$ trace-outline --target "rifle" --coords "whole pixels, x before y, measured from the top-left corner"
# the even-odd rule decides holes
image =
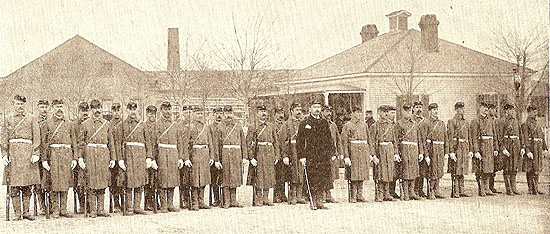
[[[153,168],[152,171],[153,169],[151,179],[152,179],[151,183],[153,192],[153,210],[155,214],[158,212],[158,199],[157,186],[156,179],[157,173]]]
[[[74,206],[73,211],[74,209],[74,214],[77,214],[77,205],[78,207],[77,198],[77,194],[76,190],[77,184],[76,179],[77,181],[78,176],[76,172],[77,171],[73,171],[73,177],[75,181],[74,183],[73,192],[73,200]],[[76,170],[76,167],[75,168]]]
[[[126,171],[125,171],[120,168],[121,170],[120,169],[119,173],[124,173],[124,183],[123,181],[124,187],[123,185],[122,192],[123,192],[121,200],[123,207],[123,216],[126,216],[127,214],[126,194],[127,186],[127,175]],[[124,139],[125,141],[124,126],[124,108],[122,108],[121,125],[121,145],[122,149],[121,151],[122,159],[125,160],[124,154],[125,150]]]
[[[49,219],[50,219],[50,207],[49,209],[50,203],[49,193],[46,189],[44,192],[44,199],[46,211],[46,218]]]
[[[304,165],[305,181],[306,179],[307,190],[310,202],[310,207],[312,210],[316,210],[316,207],[314,205],[311,192],[309,183],[307,171],[307,167],[305,166]]]
[[[38,208],[37,208],[39,204],[38,201],[38,186],[36,185],[33,186],[34,204],[34,216],[38,216]]]
[[[10,219],[9,214],[10,216],[10,204],[11,200],[10,193],[10,164],[8,164],[5,168],[6,188],[7,186],[6,199],[6,221],[9,221]],[[5,113],[4,111],[3,116],[4,123],[3,127],[6,132],[7,135],[8,133],[7,137],[9,140],[9,132],[7,129],[6,119],[5,117]],[[7,144],[6,157],[9,163],[9,143]]]

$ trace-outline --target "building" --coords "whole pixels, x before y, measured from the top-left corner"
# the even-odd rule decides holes
[[[290,81],[280,83],[281,90],[278,94],[289,94],[310,98],[323,98],[327,104],[335,107],[339,113],[354,105],[362,106],[364,110],[372,110],[376,113],[377,107],[383,104],[401,106],[403,102],[423,101],[425,108],[429,102],[437,102],[440,107],[440,119],[447,120],[454,116],[453,106],[458,100],[466,104],[466,118],[471,119],[475,117],[480,99],[498,104],[506,102],[506,95],[497,94],[497,88],[491,84],[496,79],[504,79],[513,82],[515,64],[465,47],[438,37],[439,22],[435,15],[423,15],[419,23],[420,31],[409,27],[408,22],[409,12],[402,10],[386,15],[389,22],[389,31],[380,35],[376,25],[367,25],[362,28],[360,35],[362,40],[360,44],[296,72]]]

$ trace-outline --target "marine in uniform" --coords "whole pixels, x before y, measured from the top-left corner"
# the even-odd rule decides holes
[[[424,145],[425,153],[425,157],[424,159],[428,165],[428,177],[429,181],[428,192],[428,199],[445,198],[445,196],[440,193],[439,186],[439,180],[443,177],[444,167],[444,159],[449,157],[447,153],[447,149],[445,146],[447,136],[445,122],[444,122],[438,118],[438,113],[439,109],[437,103],[432,103],[428,105],[429,119],[425,120],[420,126],[421,140]]]
[[[226,105],[223,108],[224,121],[219,125],[220,129],[219,148],[221,148],[219,161],[223,179],[221,183],[223,190],[223,208],[236,207],[243,207],[237,202],[236,188],[242,185],[243,177],[243,169],[242,164],[246,164],[248,160],[246,144],[246,140],[244,134],[242,124],[237,120],[233,114],[233,109],[231,105]]]
[[[191,209],[191,191],[189,183],[189,177],[190,167],[184,167],[180,169],[180,187],[179,185],[180,193],[180,209],[185,209],[183,208]],[[193,107],[189,105],[182,105],[182,125],[184,133],[188,131],[192,118],[192,111]]]
[[[146,130],[146,125],[138,116],[137,112],[138,108],[138,104],[131,100],[126,106],[128,115],[119,130],[122,131],[120,134],[122,141],[118,146],[122,148],[117,151],[121,153],[118,157],[118,165],[121,169],[120,173],[122,174],[124,179],[125,199],[128,214],[146,214],[141,207],[141,201],[143,188],[147,182],[147,168],[152,167],[152,151],[146,148],[152,148],[150,144],[155,144],[149,140],[151,132]]]
[[[252,180],[256,200],[252,202],[254,206],[263,206],[261,205],[273,206],[273,204],[268,198],[269,190],[274,187],[276,182],[275,173],[275,166],[280,158],[280,149],[277,140],[277,130],[273,123],[267,122],[267,107],[264,105],[257,106],[258,114],[258,120],[253,124],[255,125],[249,127],[247,135],[247,143],[250,147],[249,157],[250,163],[253,168],[249,169],[249,173],[256,173]]]
[[[490,178],[489,176],[489,188],[492,192],[493,193],[498,194],[503,193],[498,191],[497,191],[494,186],[494,181],[497,172],[503,170],[504,168],[504,159],[501,154],[502,153],[498,153],[496,157],[495,155],[494,162],[494,172]],[[489,112],[489,118],[493,120],[493,124],[495,127],[497,131],[495,135],[496,141],[500,143],[502,140],[498,131],[498,127],[500,124],[500,119],[498,119],[498,115],[496,107],[496,105],[492,104],[488,104]],[[495,148],[496,151],[500,151],[500,149],[499,145],[496,145]]]
[[[448,148],[447,152],[449,152],[448,167],[448,171],[451,175],[452,183],[451,194],[451,198],[468,197],[470,196],[465,192],[464,183],[464,176],[468,174],[468,165],[469,160],[473,155],[470,142],[470,129],[468,121],[464,117],[464,102],[456,102],[454,108],[456,113],[453,118],[449,120],[447,125],[448,129],[447,131],[448,139],[446,146]]]
[[[157,108],[153,105],[149,105],[146,109],[146,120],[144,124],[145,125],[144,129],[146,138],[145,139],[146,143],[145,144],[147,159],[146,158],[147,176],[147,183],[144,188],[144,205],[145,211],[152,211],[154,205],[153,201],[157,203],[157,207],[159,207],[158,200],[155,200],[156,187],[157,183],[156,171],[158,170],[158,165],[156,161],[158,157],[158,146],[155,140],[155,125],[157,121]]]
[[[26,97],[19,95],[15,95],[12,102],[14,109],[14,114],[8,118],[3,134],[1,145],[4,165],[4,172],[3,181],[5,185],[9,179],[11,201],[13,206],[15,215],[14,220],[21,220],[21,217],[30,220],[35,220],[35,217],[29,212],[31,192],[31,187],[40,184],[39,159],[40,161],[40,147],[41,141],[39,125],[34,117],[25,113],[25,109]],[[21,202],[23,205],[23,210],[21,210]]]
[[[274,203],[288,202],[288,199],[286,195],[285,186],[286,182],[288,182],[289,166],[285,164],[281,161],[279,161],[275,166],[276,183],[274,187]],[[285,115],[284,109],[280,107],[275,107],[275,119],[274,124],[277,132],[278,142],[281,142],[280,138],[281,132],[282,127],[285,121],[284,119]],[[279,144],[280,151],[282,152],[282,144]]]
[[[296,148],[297,154],[304,170],[307,170],[306,179],[310,189],[313,205],[312,209],[329,209],[323,203],[324,192],[332,186],[331,177],[326,174],[331,172],[331,159],[335,151],[333,141],[331,135],[329,123],[321,117],[322,105],[320,101],[316,100],[310,105],[310,115],[305,118],[300,124],[298,128]]]
[[[484,103],[480,104],[479,116],[470,123],[470,130],[471,138],[474,155],[472,166],[476,174],[476,179],[478,182],[478,192],[480,196],[487,196],[485,195],[493,196],[492,191],[488,189],[488,182],[494,172],[494,157],[498,155],[498,151],[495,149],[499,146],[495,136],[497,132],[492,119],[488,115],[488,104]]]
[[[403,118],[397,122],[397,133],[399,144],[399,150],[401,158],[401,171],[400,171],[402,179],[402,194],[400,194],[405,201],[411,199],[416,200],[420,200],[420,197],[416,196],[414,186],[414,182],[419,176],[419,167],[418,156],[423,153],[423,148],[419,148],[421,138],[418,123],[413,119],[412,110],[412,106],[409,104],[404,104],[402,108]]]
[[[161,115],[158,119],[153,132],[154,137],[154,141],[157,146],[157,153],[155,161],[158,166],[156,182],[156,186],[158,190],[161,207],[160,211],[163,213],[179,211],[173,204],[174,188],[180,185],[180,180],[179,171],[184,165],[183,159],[185,152],[183,129],[172,117],[171,103],[166,100],[160,104]]]
[[[78,143],[78,136],[81,127],[84,122],[89,119],[89,106],[87,102],[80,102],[78,106],[78,117],[72,124],[72,128],[73,134],[77,139],[77,144],[73,148],[73,152],[76,158],[84,158],[83,154],[84,152],[83,146]],[[78,166],[73,169],[73,176],[74,182],[73,189],[77,188],[76,189],[78,203],[78,207],[77,214],[84,214],[84,200],[86,185],[86,177],[84,169],[83,169]]]
[[[219,164],[214,164],[210,166],[211,182],[210,184],[213,195],[213,206],[218,207],[223,207],[222,198],[222,188],[221,188],[223,177],[222,169],[217,167]],[[214,120],[209,126],[212,136],[213,141],[219,141],[221,138],[221,134],[220,129],[222,124],[223,118],[223,108],[219,107],[213,109]],[[216,151],[215,155],[219,158],[215,158],[216,163],[221,161],[219,157],[221,153],[221,145],[215,144],[219,147],[212,149]]]
[[[90,108],[92,112],[92,117],[84,122],[83,122],[78,135],[78,150],[82,150],[82,152],[77,153],[79,166],[85,171],[88,191],[88,201],[90,213],[90,217],[103,216],[107,217],[110,215],[104,211],[104,197],[105,189],[109,186],[111,173],[109,169],[114,168],[116,163],[114,133],[110,122],[101,118],[101,102],[93,99],[90,103]]]
[[[184,144],[184,149],[188,151],[183,156],[184,164],[190,168],[190,173],[189,182],[192,189],[191,193],[192,199],[192,210],[206,209],[210,209],[211,207],[204,203],[204,194],[205,186],[211,183],[210,167],[215,164],[219,169],[219,162],[216,162],[214,159],[218,158],[218,150],[217,143],[212,131],[213,127],[212,125],[207,125],[204,116],[202,107],[195,107],[193,110],[194,117],[188,131],[185,133]]]
[[[343,148],[340,133],[336,124],[332,120],[332,107],[325,105],[323,105],[322,115],[324,119],[326,119],[329,123],[331,133],[331,137],[333,141],[335,149],[334,155],[331,159],[332,169],[331,177],[332,181],[332,185],[325,193],[325,202],[330,203],[338,203],[332,196],[331,191],[334,187],[334,183],[339,177],[339,168],[340,162],[344,157]]]
[[[389,183],[390,189],[390,194],[393,198],[398,199],[401,197],[396,193],[397,181],[401,179],[401,165],[399,161],[395,161],[394,170],[394,180]],[[396,117],[396,107],[390,105],[389,108],[389,118],[395,127],[397,122]],[[399,150],[398,149],[397,154],[399,154]]]
[[[506,194],[511,196],[520,194],[517,189],[516,184],[516,176],[522,167],[522,152],[525,153],[522,149],[522,145],[520,137],[520,122],[515,118],[516,114],[514,105],[506,103],[504,106],[505,113],[499,122],[498,128],[499,138],[499,147],[503,161],[503,167],[504,171],[503,174],[506,190]]]
[[[355,106],[352,110],[352,118],[344,126],[341,134],[344,156],[344,160],[346,167],[346,180],[351,181],[351,192],[350,201],[351,203],[360,202],[366,202],[366,200],[363,196],[363,184],[365,180],[368,180],[369,168],[369,160],[370,156],[374,155],[372,145],[372,139],[369,132],[368,125],[362,121],[364,119],[361,109]]]
[[[38,201],[40,209],[40,215],[46,215],[46,209],[45,204],[46,198],[46,191],[49,192],[50,190],[50,183],[48,173],[43,167],[40,167],[40,177],[41,183],[35,188],[35,192],[38,197]],[[46,100],[39,100],[37,105],[39,114],[38,121],[39,126],[42,137],[44,128],[45,123],[48,118],[49,107],[49,102]],[[47,147],[41,140],[40,149],[41,160],[45,157],[41,156],[46,154],[45,149],[46,151]],[[51,198],[47,200],[51,202]],[[52,210],[49,211],[52,212]]]
[[[58,218],[60,215],[66,217],[73,217],[73,215],[67,212],[67,198],[68,190],[73,185],[73,175],[72,171],[77,165],[77,156],[74,152],[74,148],[77,144],[77,137],[73,129],[72,121],[65,119],[64,112],[64,104],[61,99],[51,101],[54,109],[53,116],[47,120],[43,127],[42,141],[45,148],[45,154],[42,158],[42,167],[47,171],[50,178],[50,188],[51,208],[54,218]]]
[[[523,166],[526,173],[526,177],[530,194],[534,195],[545,194],[538,188],[539,182],[539,175],[542,170],[542,162],[544,157],[548,157],[548,149],[541,126],[537,122],[536,118],[538,110],[535,106],[529,106],[527,109],[528,117],[521,127],[521,132],[526,155],[523,161]]]
[[[420,153],[419,158],[419,177],[415,181],[415,192],[418,196],[423,197],[427,197],[423,190],[424,185],[424,181],[426,178],[426,183],[428,183],[428,164],[424,158],[424,154]],[[416,123],[420,126],[426,119],[422,116],[423,107],[423,103],[419,101],[415,101],[413,105],[413,118]],[[425,145],[423,142],[420,142],[419,147],[420,152],[426,152]]]
[[[110,122],[113,131],[113,135],[115,150],[115,155],[114,159],[117,160],[120,155],[122,154],[120,145],[123,143],[123,139],[121,135],[122,123],[122,109],[120,103],[113,103],[110,108],[112,114],[112,118],[107,118]],[[113,198],[114,206],[114,212],[121,212],[122,196],[122,189],[124,186],[124,174],[119,172],[123,171],[122,170],[117,163],[111,170],[111,177],[110,192]]]

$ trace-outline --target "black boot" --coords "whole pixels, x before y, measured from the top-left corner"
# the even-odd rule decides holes
[[[512,173],[510,176],[510,183],[512,192],[516,195],[521,195],[521,194],[517,189],[516,182],[516,178],[517,174],[516,173]]]
[[[510,175],[505,174],[503,175],[504,179],[506,195],[512,196],[515,195],[512,191],[511,186],[510,179]]]
[[[468,195],[465,191],[464,180],[464,176],[462,175],[460,176],[458,176],[458,181],[459,187],[458,185],[459,193],[460,197],[470,197],[470,195]]]
[[[12,194],[11,197],[12,205],[14,209],[14,218],[11,220],[15,221],[19,221],[22,220],[21,203],[21,198],[19,194]]]
[[[225,209],[227,209],[231,206],[231,202],[230,198],[231,196],[230,189],[227,187],[223,187],[222,195],[223,195],[222,203],[222,207]]]
[[[32,221],[36,219],[37,218],[30,213],[32,212],[29,212],[30,204],[30,193],[28,194],[23,193],[22,204],[23,202],[23,210],[22,215],[23,213],[23,219],[27,219]]]
[[[539,183],[539,174],[535,174],[534,177],[533,182],[534,180],[534,191],[539,195],[544,195],[544,191],[543,193],[538,187]]]
[[[349,194],[350,192],[350,198],[349,202],[352,203],[357,203],[357,183],[356,181],[352,181],[350,184],[350,189]]]
[[[237,202],[236,188],[231,188],[229,189],[230,193],[230,207],[234,207],[241,208],[244,207]]]

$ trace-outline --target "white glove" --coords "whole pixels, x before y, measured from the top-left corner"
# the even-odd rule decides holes
[[[401,159],[400,155],[396,154],[394,156],[394,161],[399,162],[401,162]]]
[[[482,158],[482,157],[480,153],[478,152],[475,153],[475,158],[479,159],[480,161]]]
[[[344,155],[340,155],[339,154],[338,159],[343,160],[344,159]]]
[[[209,160],[209,165],[212,166],[213,165],[215,161],[212,159]]]
[[[125,165],[124,160],[119,160],[118,164],[120,168],[124,171],[126,171],[126,169]]]
[[[42,164],[42,166],[45,170],[50,171],[51,168],[50,167],[48,163],[48,161],[43,161]]]
[[[31,163],[35,163],[39,161],[40,157],[36,155],[32,155],[30,161],[31,159]]]
[[[337,158],[337,156],[332,156],[331,159],[331,161],[335,161]]]
[[[252,166],[256,167],[257,165],[257,160],[253,158],[253,159],[250,160],[250,162],[252,165]]]
[[[79,166],[81,169],[85,169],[86,166],[85,165],[84,159],[83,158],[79,158],[78,161]]]
[[[470,159],[471,158],[475,157],[474,156],[474,153],[473,152],[469,152]]]
[[[427,157],[425,158],[427,165],[430,165],[431,160],[430,157]]]
[[[192,167],[192,162],[188,159],[184,162],[185,166],[189,167]]]
[[[424,155],[423,154],[419,154],[418,158],[419,162],[423,160],[424,160]]]
[[[504,155],[508,157],[510,156],[510,152],[506,149],[504,149],[503,152]]]
[[[114,168],[116,163],[115,164],[115,160],[111,160],[109,163],[109,168]]]
[[[344,159],[345,165],[349,167],[352,165],[351,159],[347,157],[345,158]]]
[[[242,159],[242,164],[245,165],[249,163],[250,162],[246,159]]]
[[[499,153],[498,151],[494,151],[493,154],[494,157],[496,157],[500,154]]]
[[[455,153],[451,153],[450,156],[451,159],[456,162],[457,160],[456,154]]]
[[[373,157],[373,161],[375,165],[379,164],[379,160],[377,156],[375,154]]]
[[[544,150],[543,153],[544,158],[548,157],[548,150]]]
[[[223,168],[222,164],[220,163],[222,162],[215,162],[215,164],[214,162],[215,166],[218,170],[222,170]]]
[[[447,161],[449,157],[449,154],[445,154],[444,156]]]
[[[184,164],[184,161],[181,159],[179,159],[178,162],[178,167],[179,169],[183,168]]]
[[[522,157],[525,155],[526,151],[523,147],[520,152]]]
[[[289,165],[289,158],[288,157],[284,157],[283,159],[283,163],[286,165]]]
[[[4,166],[5,166],[9,165],[10,161],[7,156],[4,156],[3,158],[3,162]]]
[[[306,160],[307,162],[306,158],[301,158],[300,161],[303,167],[304,166],[306,165]]]
[[[531,159],[535,158],[534,157],[534,156],[532,152],[528,152],[530,153],[527,153],[527,157]]]
[[[148,169],[152,167],[152,159],[150,158],[146,158],[146,168]]]
[[[153,160],[152,162],[152,166],[151,167],[155,170],[159,169],[158,168],[158,164],[157,166],[156,160]]]
[[[77,165],[77,161],[76,160],[72,160],[71,165],[71,170],[74,170],[75,169]]]
[[[279,160],[275,160],[274,163],[274,164],[278,164]]]

